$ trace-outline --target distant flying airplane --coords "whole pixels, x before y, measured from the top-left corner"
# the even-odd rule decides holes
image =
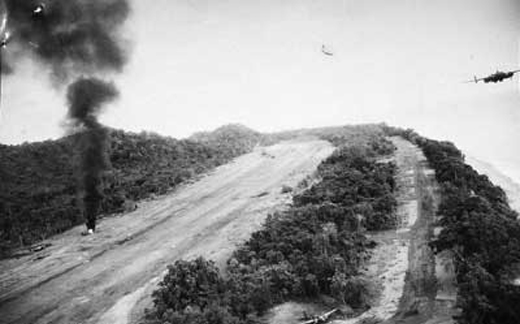
[[[504,81],[504,80],[512,78],[516,73],[520,72],[520,70],[517,70],[505,72],[499,71],[495,72],[495,73],[483,78],[478,78],[475,76],[473,80],[466,82],[473,82],[478,83],[479,81],[483,81],[484,83],[488,83],[492,82],[495,83]]]
[[[43,14],[43,13],[45,9],[45,4],[41,3],[42,4],[37,5],[33,11],[33,13],[34,15],[38,15]]]
[[[321,50],[323,54],[330,56],[333,56],[333,53],[326,49],[325,45],[322,45],[322,46]]]

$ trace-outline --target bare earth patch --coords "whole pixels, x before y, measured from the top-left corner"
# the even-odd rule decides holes
[[[99,232],[87,238],[79,235],[83,227],[77,227],[45,242],[52,244],[43,250],[20,258],[0,261],[0,312],[3,323],[133,323],[151,303],[148,297],[168,265],[181,258],[189,258],[201,255],[223,264],[236,245],[248,238],[253,231],[259,228],[268,213],[284,207],[291,199],[290,195],[281,193],[283,185],[293,187],[312,172],[322,160],[331,154],[334,149],[328,142],[311,140],[304,142],[287,142],[259,149],[217,169],[194,184],[184,186],[174,193],[155,200],[142,203],[137,210],[120,216],[104,219],[99,226]]]

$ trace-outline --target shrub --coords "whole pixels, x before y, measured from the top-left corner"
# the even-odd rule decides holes
[[[202,311],[213,302],[221,300],[225,292],[225,284],[213,262],[204,260],[200,257],[193,261],[187,261],[179,260],[172,266],[168,266],[168,272],[160,284],[158,289],[152,295],[158,314],[161,315],[168,310],[179,311],[185,311],[187,307],[194,307],[198,308]]]
[[[291,193],[293,190],[293,188],[287,185],[283,185],[281,191],[282,194]]]
[[[360,275],[359,268],[367,259],[374,242],[367,239],[364,226],[370,229],[389,228],[395,225],[395,211],[396,203],[393,197],[395,164],[376,162],[382,153],[390,150],[385,145],[375,145],[370,141],[383,141],[382,136],[367,136],[369,140],[357,138],[356,146],[346,146],[346,138],[335,138],[336,143],[342,143],[335,153],[319,165],[317,175],[318,181],[293,198],[293,205],[287,210],[269,215],[261,229],[253,233],[250,239],[235,251],[227,263],[225,280],[216,275],[217,271],[212,264],[200,259],[194,263],[176,263],[164,280],[158,292],[154,293],[156,318],[165,320],[166,316],[181,316],[188,324],[193,321],[188,315],[197,310],[198,321],[211,304],[206,299],[198,297],[200,292],[205,296],[211,295],[215,305],[219,307],[215,314],[230,321],[238,320],[256,322],[256,316],[261,315],[274,306],[289,300],[315,298],[327,296],[335,298],[336,302],[364,308],[371,298],[369,285]],[[179,290],[189,292],[180,295]],[[216,278],[209,281],[203,278]],[[217,287],[226,287],[222,291]],[[197,275],[202,271],[205,275]]]
[[[12,146],[0,145],[0,256],[7,254],[11,248],[34,243],[50,236],[64,231],[84,221],[76,199],[76,179],[73,166],[74,145],[75,137],[70,136],[58,140]],[[127,203],[166,193],[188,179],[229,161],[238,155],[248,152],[261,140],[258,133],[243,128],[230,126],[222,128],[212,133],[205,133],[203,140],[179,140],[148,133],[135,134],[112,129],[109,137],[111,170],[105,174],[103,190],[104,196],[99,214],[107,214],[126,211],[132,209]]]

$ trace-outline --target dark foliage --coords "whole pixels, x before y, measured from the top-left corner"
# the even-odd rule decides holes
[[[169,272],[154,295],[155,308],[147,314],[152,323],[176,323],[181,320],[185,323],[199,323],[194,319],[188,317],[196,308],[198,316],[205,312],[209,304],[206,297],[212,295],[213,307],[218,307],[220,315],[229,319],[230,323],[251,321],[272,307],[285,301],[297,299],[315,299],[324,295],[332,297],[338,302],[361,308],[367,306],[368,286],[360,275],[359,268],[366,259],[375,243],[367,239],[364,227],[377,228],[389,228],[395,224],[395,211],[396,203],[393,197],[395,165],[387,163],[378,163],[375,159],[381,155],[373,148],[388,145],[386,141],[379,146],[364,141],[362,146],[342,146],[338,151],[319,165],[318,174],[320,181],[294,198],[293,206],[286,211],[268,216],[262,229],[254,233],[246,243],[234,252],[228,263],[225,280],[221,277],[215,278],[210,285],[207,278],[217,272],[212,264],[199,259],[190,263],[179,262],[169,268]],[[200,271],[202,264],[212,269]],[[190,269],[190,275],[184,275],[186,269]],[[349,138],[344,138],[341,144],[345,144]],[[181,289],[187,294],[179,294]]]
[[[149,311],[146,316],[149,323],[192,324],[221,324],[246,323],[230,313],[230,299],[228,285],[213,262],[199,258],[192,261],[179,261],[168,267],[168,272],[156,291],[152,295],[155,307],[153,312]]]
[[[338,207],[345,208],[352,215],[359,215],[363,220],[363,225],[369,230],[380,230],[392,228],[396,225],[394,210],[397,204],[393,194],[395,183],[394,179],[396,168],[393,163],[377,163],[374,159],[378,155],[371,144],[369,148],[356,146],[344,147],[336,152],[318,167],[318,175],[322,181],[303,193],[294,197],[294,206],[316,205],[327,203],[331,203]]]
[[[431,244],[438,252],[447,249],[452,250],[455,256],[458,287],[458,303],[463,311],[458,321],[462,324],[506,324],[520,323],[520,310],[518,306],[520,299],[520,287],[514,284],[514,280],[520,275],[520,223],[517,219],[518,214],[509,207],[505,193],[500,187],[493,185],[486,176],[480,175],[464,162],[464,156],[452,143],[435,141],[424,138],[409,130],[388,129],[390,133],[400,135],[415,143],[421,147],[430,164],[434,168],[437,180],[441,186],[442,197],[438,212],[443,217],[439,224],[443,228],[437,240]]]
[[[251,239],[242,247],[236,251],[229,263],[229,272],[241,288],[240,300],[248,300],[246,310],[235,310],[240,313],[256,312],[260,314],[274,305],[290,299],[307,298],[315,298],[321,295],[328,295],[356,307],[365,306],[358,270],[361,264],[368,256],[368,249],[373,243],[368,241],[364,233],[364,228],[373,229],[389,228],[395,225],[395,212],[396,202],[393,196],[395,165],[387,163],[377,163],[375,159],[377,155],[371,148],[346,146],[338,149],[333,155],[320,164],[318,171],[319,182],[293,198],[293,207],[285,212],[268,217],[263,229],[253,234]]]
[[[332,127],[302,129],[269,134],[264,137],[264,142],[270,143],[285,140],[290,140],[302,138],[319,138],[330,142],[336,146],[344,146],[347,142],[350,146],[365,147],[369,147],[379,154],[391,154],[395,148],[390,142],[384,139],[386,126],[385,124],[364,124],[362,125],[352,125]]]
[[[264,135],[239,124],[229,124],[231,125],[222,126],[211,132],[200,132],[194,134],[188,139],[205,144],[219,151],[226,152],[234,156],[237,156],[248,152],[264,141]]]
[[[83,222],[77,199],[76,179],[73,173],[73,147],[78,135],[58,140],[12,146],[0,146],[0,252],[6,253],[13,247],[27,245],[61,232]],[[178,140],[147,133],[136,134],[115,130],[111,131],[109,135],[111,170],[103,175],[102,198],[99,214],[108,214],[123,211],[126,203],[140,200],[155,195],[164,194],[184,181],[212,168],[227,162],[236,156],[252,149],[257,137],[252,138],[249,133],[232,126],[221,128],[214,140],[211,133],[207,134],[208,141],[201,143],[191,140]],[[226,138],[225,144],[221,143],[221,138]],[[233,136],[226,136],[229,131]]]

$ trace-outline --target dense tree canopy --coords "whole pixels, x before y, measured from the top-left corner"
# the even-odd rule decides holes
[[[328,296],[338,303],[360,308],[368,306],[369,285],[361,275],[360,268],[369,256],[370,250],[375,244],[366,237],[366,230],[388,229],[396,225],[395,214],[396,203],[393,193],[395,187],[394,176],[397,168],[391,163],[379,163],[378,158],[393,151],[393,146],[379,134],[369,133],[357,136],[352,146],[348,135],[336,137],[336,144],[341,145],[335,153],[319,165],[316,175],[317,181],[294,198],[292,206],[288,210],[268,216],[262,228],[252,234],[251,238],[236,250],[228,261],[224,279],[214,280],[213,292],[224,283],[225,288],[219,293],[213,293],[220,319],[225,318],[231,322],[258,322],[255,318],[274,306],[288,300],[311,299]],[[206,311],[208,303],[205,298],[191,298],[188,306],[184,302],[187,298],[177,292],[180,288],[189,291],[189,296],[207,296],[207,275],[199,276],[199,264],[212,264],[200,259],[187,263],[180,261],[169,268],[169,272],[154,295],[155,308],[148,313],[149,321],[153,323],[195,323]],[[189,275],[184,275],[187,269],[192,269]],[[190,287],[197,287],[198,294]],[[198,316],[192,315],[195,309]]]
[[[58,140],[12,146],[0,145],[0,254],[6,254],[11,248],[33,243],[68,229],[84,221],[77,202],[76,177],[73,172],[74,154],[73,147],[74,135]],[[129,133],[118,130],[111,130],[109,140],[111,148],[109,153],[111,168],[104,176],[103,197],[100,214],[108,214],[122,211],[134,202],[155,195],[164,194],[182,182],[210,169],[227,162],[238,155],[249,151],[260,141],[258,133],[231,125],[217,130],[213,138],[211,133],[206,133],[204,143],[193,140],[178,140],[144,132],[139,134]]]

